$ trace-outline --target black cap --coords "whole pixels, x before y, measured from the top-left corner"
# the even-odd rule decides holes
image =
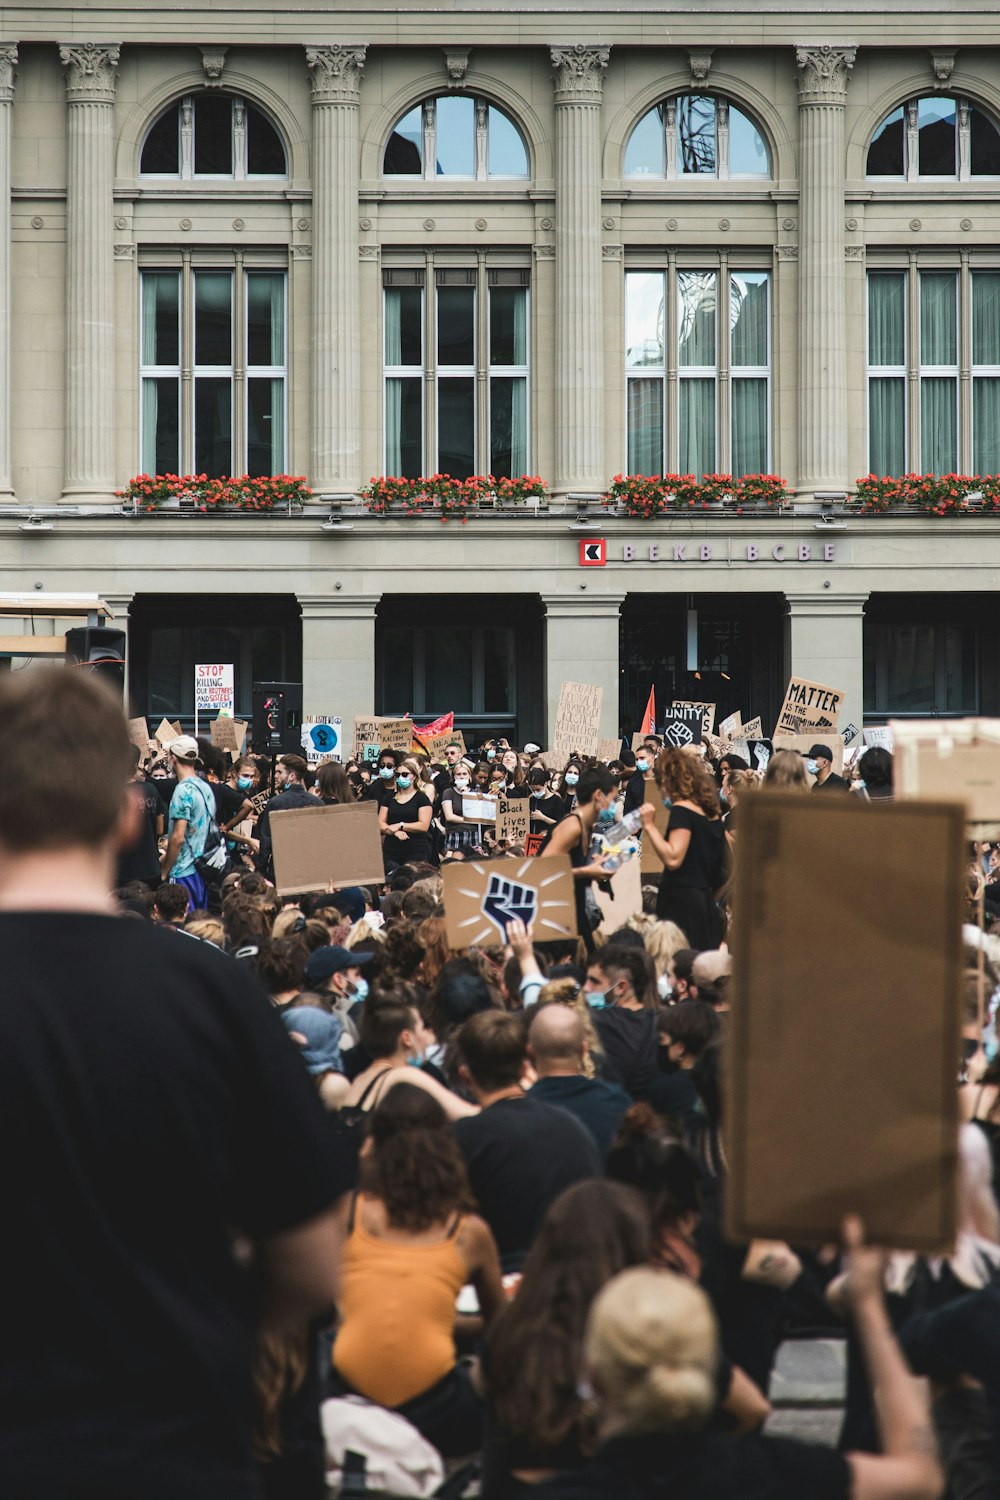
[[[824,759],[832,763],[833,759],[833,754],[829,747],[824,744],[817,743],[809,748],[807,755],[807,759]]]

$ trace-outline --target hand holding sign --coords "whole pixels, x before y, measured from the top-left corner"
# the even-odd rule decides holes
[[[507,924],[516,919],[529,926],[533,923],[537,911],[538,899],[537,889],[519,883],[493,872],[490,877],[482,906],[483,914],[497,927],[502,941],[506,940]]]

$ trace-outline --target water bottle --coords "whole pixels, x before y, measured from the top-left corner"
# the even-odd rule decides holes
[[[640,830],[642,821],[639,809],[634,809],[617,823],[603,832],[603,837],[607,845],[618,845],[635,836]]]

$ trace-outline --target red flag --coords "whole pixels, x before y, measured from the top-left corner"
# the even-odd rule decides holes
[[[641,723],[640,731],[643,735],[656,734],[656,722],[654,688],[652,685]]]
[[[434,736],[454,731],[454,713],[450,712],[441,716],[430,724],[423,726],[414,725],[414,732],[420,736]]]

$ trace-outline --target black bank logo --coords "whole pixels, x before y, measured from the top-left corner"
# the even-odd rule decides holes
[[[607,559],[607,544],[605,539],[586,539],[580,541],[579,564],[585,567],[602,567],[606,565]]]

